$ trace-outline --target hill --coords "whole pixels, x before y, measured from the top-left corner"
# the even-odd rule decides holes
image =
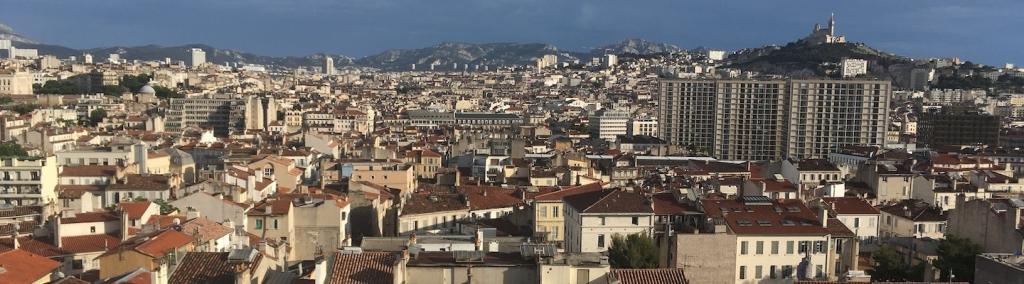
[[[637,38],[630,38],[618,43],[602,46],[591,50],[591,53],[596,55],[607,54],[635,54],[642,55],[680,52],[685,50],[675,45],[665,43],[653,42]]]
[[[533,64],[534,59],[550,54],[559,55],[561,61],[579,59],[580,55],[576,53],[561,51],[553,45],[538,43],[484,43],[480,44],[456,42],[446,42],[434,46],[416,49],[394,49],[355,60],[356,65],[378,68],[386,70],[408,70],[416,63],[417,69],[428,68],[431,64],[442,70],[450,70],[454,64],[465,65],[499,66],[512,65],[528,65]]]

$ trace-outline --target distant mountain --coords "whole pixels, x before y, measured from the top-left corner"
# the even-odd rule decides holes
[[[63,58],[70,56],[80,56],[85,53],[92,54],[96,59],[105,58],[110,54],[119,54],[122,59],[130,60],[159,61],[169,58],[174,61],[188,61],[190,57],[189,50],[193,48],[199,48],[205,51],[207,61],[216,64],[223,64],[227,62],[235,62],[249,64],[271,65],[288,67],[309,66],[317,66],[321,64],[324,54],[318,54],[302,57],[278,57],[258,55],[229,49],[221,49],[201,44],[191,44],[167,47],[156,45],[150,45],[130,47],[111,47],[84,49],[80,50],[53,45],[20,43],[14,45],[20,48],[33,48],[38,49],[40,54],[48,54]],[[335,66],[351,65],[352,58],[340,55],[331,55],[335,60]]]
[[[5,39],[10,40],[13,42],[31,43],[33,44],[38,42],[32,40],[21,35],[17,33],[10,27],[0,22],[0,39]]]
[[[446,42],[434,46],[416,49],[394,49],[355,60],[356,65],[379,68],[386,70],[405,70],[410,69],[414,63],[417,69],[424,70],[432,65],[443,70],[450,70],[454,64],[465,65],[463,64],[489,66],[516,65],[526,65],[533,64],[534,59],[550,54],[560,55],[559,61],[566,61],[580,59],[580,54],[571,52],[560,51],[557,47],[547,44],[537,43],[484,43],[480,44],[456,42]]]
[[[668,53],[684,51],[684,50],[675,45],[664,43],[653,42],[637,38],[629,38],[631,39],[626,39],[621,42],[599,47],[592,50],[591,53],[598,55],[607,54],[636,54],[643,55],[663,53]]]

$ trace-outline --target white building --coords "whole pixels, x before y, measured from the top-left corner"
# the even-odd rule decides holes
[[[868,69],[867,68],[868,64],[866,60],[860,59],[843,59],[840,64],[841,66],[841,76],[845,78],[846,77],[855,77],[861,75],[866,74]]]
[[[48,204],[57,201],[56,188],[58,180],[58,170],[55,156],[41,157],[6,157],[0,158],[0,204],[9,204],[17,206]]]
[[[646,198],[639,193],[619,190],[604,190],[583,193],[565,197],[564,201],[567,205],[564,212],[565,226],[565,247],[567,252],[606,252],[611,245],[613,237],[617,235],[624,237],[631,234],[642,234],[653,235],[654,221],[654,213],[653,208]]]
[[[322,70],[325,75],[333,75],[336,73],[336,69],[334,67],[334,61],[332,57],[325,55],[323,66],[323,70]]]
[[[596,112],[594,116],[590,117],[589,125],[592,133],[598,138],[610,141],[615,141],[617,136],[628,134],[631,117],[628,112],[609,109],[607,109]]]
[[[193,48],[189,50],[190,54],[190,61],[191,65],[190,66],[194,68],[206,63],[206,54],[202,49],[198,48]]]

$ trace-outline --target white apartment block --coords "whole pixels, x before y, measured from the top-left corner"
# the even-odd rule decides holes
[[[567,252],[605,252],[611,246],[612,238],[617,235],[624,237],[631,234],[646,234],[652,237],[654,224],[653,208],[639,193],[616,190],[603,190],[587,192],[565,197],[564,201],[567,205],[564,212],[565,228],[565,247]]]
[[[46,157],[0,157],[0,204],[8,204],[17,206],[48,204],[57,201],[56,188],[58,181],[58,167],[54,156]]]

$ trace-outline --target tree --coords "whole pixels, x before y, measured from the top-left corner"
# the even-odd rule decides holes
[[[975,268],[975,256],[982,252],[981,246],[966,238],[961,238],[951,235],[946,235],[946,238],[940,242],[938,249],[938,258],[932,263],[940,272],[940,280],[945,281],[973,281]]]
[[[178,92],[166,87],[162,86],[153,86],[153,87],[156,92],[156,96],[159,98],[185,98],[184,94]]]
[[[98,123],[103,121],[103,119],[107,117],[107,113],[105,109],[99,108],[90,112],[89,119],[91,125],[97,125]]]
[[[888,245],[883,245],[871,255],[875,266],[867,271],[873,282],[896,281],[908,281],[910,267],[903,259],[903,255],[894,248]]]
[[[150,80],[151,76],[144,74],[138,75],[126,75],[122,76],[121,80],[119,85],[127,89],[132,92],[136,92],[142,87],[146,85]]]
[[[108,96],[119,96],[125,93],[129,92],[129,90],[125,87],[118,85],[105,85],[98,91],[101,93]]]
[[[20,144],[12,141],[0,143],[0,156],[8,157],[13,156],[21,157],[28,155],[26,151],[22,148]]]
[[[34,104],[21,103],[12,107],[11,110],[18,113],[20,115],[24,115],[30,113],[36,109],[38,107]]]
[[[68,80],[51,80],[46,82],[43,84],[34,84],[33,87],[35,93],[40,94],[80,94],[82,90],[78,86],[72,82]]]
[[[157,200],[152,201],[160,206],[160,214],[165,215],[170,214],[178,210],[177,208],[166,201],[162,199],[155,199]]]
[[[10,97],[4,96],[6,97],[0,97],[0,105],[4,105],[8,104],[13,103],[13,99]]]
[[[609,248],[609,262],[613,268],[658,268],[658,249],[652,238],[645,234],[631,234],[625,237],[617,234],[612,237],[612,242]]]

